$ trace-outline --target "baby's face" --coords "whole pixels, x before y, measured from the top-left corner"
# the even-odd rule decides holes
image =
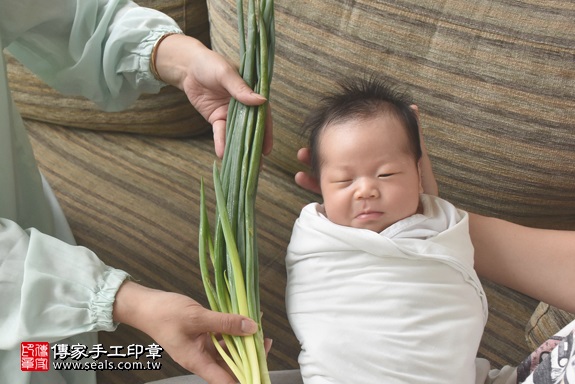
[[[319,142],[320,170],[320,182],[326,216],[333,222],[337,224],[380,232],[396,222],[418,212],[419,204],[419,195],[422,191],[420,172],[413,154],[409,151],[408,138],[405,129],[395,117],[385,116],[376,116],[368,119],[352,120],[327,126],[321,134]]]

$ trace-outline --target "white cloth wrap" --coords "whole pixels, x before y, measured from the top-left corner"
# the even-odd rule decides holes
[[[475,358],[487,317],[487,301],[480,282],[473,268],[473,248],[469,237],[467,213],[436,197],[422,195],[423,214],[416,214],[393,225],[381,233],[334,224],[323,215],[321,205],[314,203],[306,206],[295,224],[286,259],[288,278],[286,296],[288,317],[302,348],[299,358],[304,383],[442,383],[475,383]]]

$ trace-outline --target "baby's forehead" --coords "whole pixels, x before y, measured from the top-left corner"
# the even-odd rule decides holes
[[[368,112],[363,112],[351,113],[347,115],[333,116],[323,124],[323,128],[322,131],[332,128],[345,125],[348,126],[353,126],[355,125],[360,126],[369,121],[378,120],[380,121],[383,127],[389,124],[398,124],[404,126],[404,122],[400,115],[395,110],[387,109]]]
[[[384,135],[389,132],[390,129],[400,129],[407,134],[408,129],[404,121],[395,114],[380,112],[368,115],[354,115],[336,118],[326,122],[318,132],[318,146],[321,146],[321,139],[325,134],[334,130],[341,129],[356,130],[361,133],[361,129],[367,122],[371,122],[378,119],[377,127],[381,128],[381,134]]]
[[[366,135],[372,135],[369,137],[374,137],[387,139],[387,143],[392,142],[399,148],[402,148],[404,153],[412,154],[412,151],[407,127],[403,120],[392,114],[375,114],[377,115],[348,117],[340,119],[335,119],[325,124],[319,132],[315,150],[317,157],[319,161],[318,166],[323,164],[323,158],[341,140],[345,140],[345,131],[351,131],[355,134],[362,133],[362,129],[367,126],[367,122],[372,122],[377,119],[375,126],[377,130],[369,129],[365,129]],[[335,144],[331,139],[327,147],[324,139],[326,134],[338,134],[343,132],[344,138],[338,137]],[[396,132],[402,132],[398,136]],[[357,146],[362,146],[359,142]],[[374,125],[369,126],[374,128]]]

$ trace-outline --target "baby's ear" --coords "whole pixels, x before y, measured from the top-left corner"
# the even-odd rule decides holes
[[[417,120],[417,122],[419,129],[420,140],[423,140],[422,128],[421,128],[419,111],[418,106],[414,104],[413,103],[410,107],[414,113]]]
[[[419,178],[419,192],[420,194],[424,193],[423,183],[422,166],[422,161],[421,159],[417,161],[417,166]]]
[[[420,134],[421,136],[421,132],[420,119],[418,106],[414,104],[413,103],[410,107],[414,113],[416,117],[418,124],[420,127]]]

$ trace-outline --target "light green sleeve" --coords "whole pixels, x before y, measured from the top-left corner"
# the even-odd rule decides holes
[[[92,100],[105,110],[116,111],[128,107],[143,93],[156,93],[164,84],[155,80],[149,69],[149,57],[154,44],[164,33],[181,31],[176,22],[159,11],[138,6],[129,0],[90,1],[84,0],[3,0],[2,35],[7,38],[8,49],[15,57],[52,87],[65,94],[81,95]]]
[[[24,230],[12,221],[0,219],[0,350],[9,350],[17,347],[21,341],[34,340],[53,342],[80,333],[115,329],[117,325],[113,322],[112,311],[116,293],[122,283],[128,276],[125,272],[110,267],[101,262],[94,253],[83,247],[70,245],[53,237],[41,233],[35,229]]]

